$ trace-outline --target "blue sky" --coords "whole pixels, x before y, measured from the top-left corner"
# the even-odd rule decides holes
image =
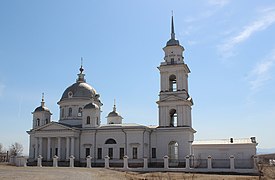
[[[80,57],[84,58],[84,66],[87,82],[93,86],[101,96],[103,104],[102,122],[106,122],[106,116],[112,109],[114,97],[117,103],[117,109],[124,118],[124,122],[154,125],[158,124],[158,111],[157,104],[159,89],[159,73],[157,69],[164,56],[162,49],[170,36],[170,28],[171,10],[174,11],[176,37],[185,48],[185,61],[191,70],[189,78],[189,94],[194,98],[194,104],[192,112],[193,126],[196,131],[195,139],[243,138],[252,136],[256,136],[260,148],[270,148],[275,147],[274,137],[275,117],[275,78],[275,2],[271,0],[255,1],[244,0],[240,1],[223,0],[187,1],[141,0],[137,1],[117,0],[104,0],[100,1],[92,0],[69,1],[61,0],[38,1],[34,0],[1,0],[0,5],[0,105],[1,112],[0,143],[7,147],[14,142],[23,143],[26,154],[28,150],[28,136],[26,131],[32,127],[32,111],[40,104],[42,91],[45,93],[46,106],[53,112],[52,120],[58,120],[59,110],[57,103],[65,89],[70,85],[75,82],[80,64]]]

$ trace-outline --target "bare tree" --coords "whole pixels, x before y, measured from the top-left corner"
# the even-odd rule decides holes
[[[10,146],[10,155],[15,156],[21,155],[23,151],[23,145],[17,142],[16,142]]]
[[[4,150],[3,151],[3,146],[0,142],[0,152],[1,154]]]

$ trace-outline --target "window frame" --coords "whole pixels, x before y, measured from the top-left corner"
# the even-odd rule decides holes
[[[91,121],[90,116],[87,116],[86,120],[86,124],[89,125],[91,124]]]
[[[154,160],[156,157],[156,148],[154,146],[152,149],[152,155],[151,155]]]
[[[90,148],[85,148],[85,157],[90,156]]]
[[[102,159],[102,148],[97,148],[97,159]]]
[[[138,148],[137,147],[133,147],[132,150],[132,158],[134,159],[138,159]]]
[[[125,155],[124,148],[122,146],[119,151],[119,159],[123,159],[124,155]]]

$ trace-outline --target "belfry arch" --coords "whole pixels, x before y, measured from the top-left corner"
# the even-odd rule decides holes
[[[177,121],[178,117],[176,109],[171,109],[169,112],[169,126],[172,127],[177,127]]]
[[[177,91],[177,79],[175,75],[173,74],[169,76],[169,91]]]

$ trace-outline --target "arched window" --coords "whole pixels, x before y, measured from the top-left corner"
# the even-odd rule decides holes
[[[111,138],[109,140],[108,138],[105,142],[105,144],[117,144],[115,140]]]
[[[82,115],[82,109],[83,108],[79,107],[78,112],[78,116],[81,117]]]
[[[69,108],[68,116],[71,117],[72,115],[72,108]]]
[[[49,122],[47,118],[45,121],[45,124],[49,124],[47,123]]]
[[[170,112],[170,122],[169,126],[172,127],[176,127],[177,125],[177,113],[175,109],[171,109]]]
[[[90,116],[87,116],[86,123],[86,124],[90,124]]]
[[[178,158],[178,143],[175,141],[171,141],[168,145],[168,150],[169,158],[172,160],[177,160]]]
[[[176,76],[175,75],[171,75],[169,78],[169,91],[177,91],[177,85]]]
[[[38,117],[36,120],[36,126],[40,126],[40,119]]]
[[[62,108],[61,111],[61,117],[63,118],[65,115],[64,108]]]

